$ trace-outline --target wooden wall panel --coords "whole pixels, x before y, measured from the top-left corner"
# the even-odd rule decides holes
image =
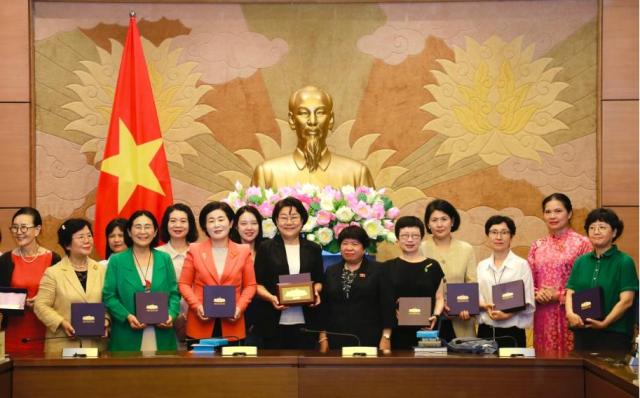
[[[638,0],[603,0],[602,29],[602,70],[603,76],[602,99],[638,99],[638,10]]]
[[[2,241],[0,244],[0,252],[4,253],[5,252],[12,249],[15,245],[9,228],[11,222],[11,218],[18,208],[5,208],[0,210],[0,232],[2,235]]]
[[[3,0],[0,9],[0,102],[28,102],[30,98],[30,87],[29,83],[30,75],[29,60],[30,56],[29,17],[29,0]]]
[[[30,141],[29,136],[30,122],[29,103],[0,103],[0,182],[0,207],[20,207],[29,204],[30,196]]]
[[[633,257],[637,267],[640,265],[639,259],[640,259],[638,244],[640,238],[639,233],[639,207],[611,207],[624,222],[624,230],[622,236],[616,242],[619,248]]]
[[[602,165],[601,170],[602,204],[606,206],[619,206],[638,205],[638,101],[603,101],[602,106]]]

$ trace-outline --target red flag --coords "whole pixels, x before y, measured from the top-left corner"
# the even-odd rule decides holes
[[[164,211],[172,202],[172,188],[153,94],[135,17],[131,15],[130,21],[119,72],[109,128],[107,135],[96,197],[95,225],[94,229],[96,250],[104,258],[106,240],[104,230],[109,221],[117,217],[127,218],[138,209],[146,209],[152,212],[159,222]]]

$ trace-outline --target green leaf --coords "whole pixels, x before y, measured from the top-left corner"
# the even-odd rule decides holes
[[[323,249],[331,253],[335,254],[339,252],[340,250],[338,242],[336,239],[334,239],[327,245],[323,247]]]

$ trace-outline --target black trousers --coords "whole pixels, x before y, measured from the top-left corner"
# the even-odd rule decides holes
[[[305,324],[299,324],[295,325],[277,325],[275,335],[271,337],[263,337],[264,349],[288,349],[311,350],[315,349],[318,339],[318,333],[309,333],[300,331],[300,329],[305,327]]]
[[[502,328],[498,327],[494,327],[484,324],[480,324],[478,328],[478,337],[485,339],[493,339],[494,336],[499,347],[517,347],[522,348],[526,347],[526,335],[525,330],[517,327]]]

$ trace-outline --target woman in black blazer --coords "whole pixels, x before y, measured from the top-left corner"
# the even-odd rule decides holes
[[[322,290],[323,274],[322,251],[320,246],[301,237],[300,233],[308,218],[308,214],[300,200],[288,196],[275,205],[272,218],[278,229],[278,235],[270,240],[263,241],[256,251],[255,270],[257,285],[257,301],[255,311],[255,330],[263,339],[264,348],[273,349],[315,349],[316,340],[314,335],[300,330],[304,328],[313,329],[317,328],[315,307],[320,303],[320,291]],[[302,274],[309,273],[314,284],[315,302],[308,306],[295,306],[289,307],[280,305],[277,294],[277,285],[280,275]]]
[[[364,230],[358,226],[349,226],[341,232],[338,239],[343,261],[328,268],[325,277],[322,293],[322,327],[329,333],[321,333],[319,339],[321,351],[355,345],[375,346],[387,353],[391,346],[391,331],[394,323],[395,309],[394,298],[387,268],[376,262],[367,260],[364,256],[365,250],[369,245],[369,238]],[[329,332],[352,334],[358,336],[359,341],[352,337],[333,335]]]

